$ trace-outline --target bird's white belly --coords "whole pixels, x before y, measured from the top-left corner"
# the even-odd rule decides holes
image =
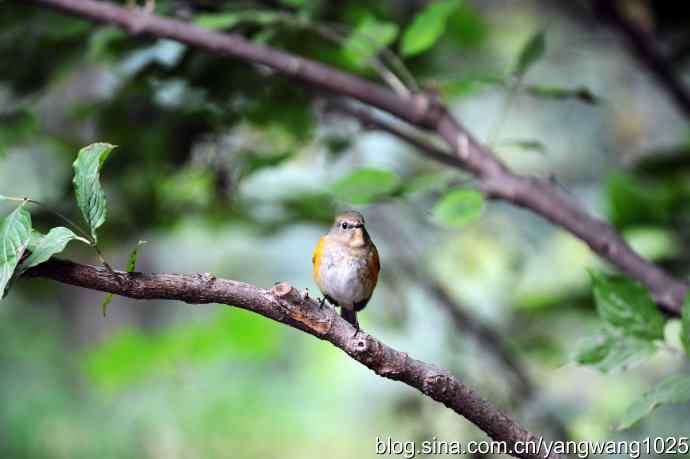
[[[360,302],[366,299],[369,293],[361,280],[361,276],[359,263],[354,263],[350,262],[344,263],[342,262],[335,264],[326,263],[321,269],[322,283],[325,288],[323,292],[339,304],[352,307],[354,303]]]

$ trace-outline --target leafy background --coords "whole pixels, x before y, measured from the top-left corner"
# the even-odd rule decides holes
[[[526,212],[480,199],[470,178],[426,160],[395,139],[320,110],[309,91],[242,62],[218,58],[169,41],[127,37],[124,33],[10,1],[0,11],[0,194],[32,198],[43,205],[0,200],[5,226],[11,213],[31,211],[31,226],[43,234],[65,224],[55,213],[83,222],[72,184],[78,150],[97,141],[118,145],[104,165],[99,183],[107,200],[107,221],[83,243],[72,242],[61,256],[99,264],[93,241],[112,266],[129,268],[132,249],[138,250],[137,268],[144,271],[205,272],[266,286],[282,279],[317,292],[310,275],[310,251],[337,209],[361,209],[382,255],[383,277],[372,302],[361,317],[363,327],[397,348],[450,369],[534,430],[578,440],[632,439],[688,433],[688,313],[682,322],[661,317],[642,288],[609,273],[581,242]],[[243,311],[217,306],[192,307],[180,303],[132,301],[102,294],[39,280],[17,280],[0,306],[0,454],[4,457],[373,457],[376,436],[400,439],[484,439],[481,431],[405,386],[381,379],[317,340]],[[592,19],[575,11],[570,2],[499,1],[381,2],[294,0],[278,2],[157,1],[156,12],[181,16],[208,28],[231,29],[253,40],[308,56],[377,79],[381,64],[396,70],[404,84],[436,89],[473,132],[519,172],[553,178],[590,211],[611,221],[641,253],[683,278],[688,275],[688,129],[661,91]],[[517,389],[515,374],[498,359],[492,342],[479,340],[468,322],[454,323],[424,283],[438,282],[472,320],[488,325],[502,338],[535,386],[530,396]],[[677,25],[659,7],[647,10],[660,35],[673,33]],[[13,231],[30,249],[44,239]],[[94,232],[103,214],[94,214],[86,221]],[[53,230],[60,247],[71,235]],[[0,259],[2,266],[16,264],[6,253]],[[414,78],[401,71],[396,53]]]

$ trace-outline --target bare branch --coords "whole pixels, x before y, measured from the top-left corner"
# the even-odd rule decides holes
[[[320,307],[318,302],[285,283],[278,284],[269,290],[241,282],[219,278],[207,273],[194,275],[129,273],[118,271],[112,274],[105,268],[53,259],[28,271],[25,276],[47,278],[63,283],[137,299],[155,299],[178,300],[193,304],[220,303],[248,310],[305,332],[332,344],[382,377],[403,382],[460,414],[476,425],[494,440],[503,441],[511,448],[517,443],[539,438],[519,425],[446,370],[415,359],[386,345],[364,331],[358,333],[330,307]],[[514,455],[525,458],[542,458],[547,456],[528,454]]]
[[[549,221],[567,230],[588,244],[593,251],[648,288],[661,308],[672,314],[679,315],[687,286],[635,252],[610,225],[590,215],[557,187],[547,181],[515,175],[486,147],[478,143],[435,97],[424,94],[414,94],[409,97],[402,97],[383,86],[310,60],[246,41],[242,37],[206,30],[184,22],[161,17],[95,0],[33,0],[34,2],[95,21],[118,26],[133,34],[144,34],[171,39],[218,54],[264,65],[314,87],[337,95],[350,97],[387,112],[417,127],[435,132],[446,142],[465,169],[477,177],[481,189],[488,198],[504,200],[537,213]]]

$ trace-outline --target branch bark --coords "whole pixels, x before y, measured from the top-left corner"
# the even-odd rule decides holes
[[[615,266],[623,273],[647,287],[660,307],[670,314],[679,315],[688,286],[637,254],[610,225],[590,215],[568,196],[548,181],[514,174],[491,150],[477,142],[472,136],[435,97],[424,94],[414,94],[408,97],[399,95],[383,86],[319,63],[267,47],[251,43],[239,36],[210,31],[181,21],[155,16],[139,10],[123,8],[106,2],[93,0],[31,0],[36,3],[97,22],[115,25],[133,34],[141,34],[170,39],[217,54],[240,59],[265,66],[316,88],[336,95],[349,97],[387,112],[416,127],[434,132],[444,140],[459,163],[453,166],[460,166],[475,176],[482,192],[490,199],[500,199],[530,210],[568,231],[588,244],[592,250]],[[450,165],[455,160],[443,162]]]
[[[277,284],[269,290],[233,280],[222,279],[206,273],[192,275],[131,273],[119,271],[112,273],[105,268],[79,264],[64,260],[52,259],[26,272],[25,277],[43,277],[63,283],[137,299],[156,299],[177,300],[192,304],[220,303],[245,309],[300,330],[329,342],[380,376],[405,383],[463,416],[476,425],[494,440],[505,442],[512,455],[525,458],[558,458],[556,454],[518,454],[513,449],[516,445],[540,438],[511,419],[446,370],[410,357],[406,353],[395,350],[363,331],[356,334],[354,328],[337,314],[333,308],[320,306],[318,302],[286,283]]]

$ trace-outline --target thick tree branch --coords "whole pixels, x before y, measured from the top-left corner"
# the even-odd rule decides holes
[[[118,271],[113,274],[104,268],[53,259],[28,271],[25,276],[47,278],[63,283],[137,299],[155,299],[178,300],[193,304],[221,303],[251,311],[300,330],[331,343],[382,377],[403,382],[460,414],[476,425],[494,440],[503,441],[511,448],[517,443],[539,438],[519,425],[447,371],[430,364],[415,359],[386,345],[364,331],[358,333],[330,307],[320,307],[318,302],[285,283],[276,284],[271,290],[262,289],[246,283],[218,278],[208,273],[194,275],[129,273]],[[541,455],[513,454],[519,457],[530,458],[546,457],[543,451]]]
[[[638,255],[610,225],[590,215],[557,187],[547,181],[515,175],[487,148],[478,143],[464,127],[433,97],[423,94],[415,94],[409,97],[401,96],[380,85],[316,62],[246,41],[242,37],[206,30],[184,22],[161,17],[95,0],[31,0],[37,3],[95,21],[119,26],[133,34],[141,33],[157,37],[171,39],[218,54],[264,65],[314,87],[337,95],[350,97],[387,112],[417,127],[433,131],[443,139],[462,163],[463,168],[476,176],[481,190],[490,198],[501,199],[531,210],[567,230],[587,243],[593,251],[648,288],[659,305],[669,313],[679,314],[687,288],[686,284],[670,276],[654,264]]]

